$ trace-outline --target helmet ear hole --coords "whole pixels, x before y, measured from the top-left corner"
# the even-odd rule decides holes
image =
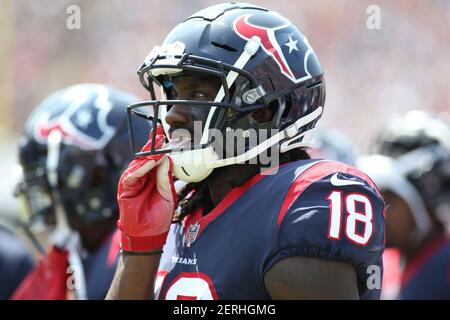
[[[254,121],[259,124],[265,123],[271,121],[274,117],[277,107],[274,103],[270,103],[269,106],[255,110],[248,116]]]

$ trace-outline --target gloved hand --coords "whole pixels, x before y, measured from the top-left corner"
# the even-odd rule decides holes
[[[133,160],[119,180],[117,200],[119,205],[120,215],[118,226],[121,232],[121,247],[123,251],[138,252],[154,251],[162,248],[166,239],[177,203],[177,196],[173,184],[171,159],[167,155],[159,154],[144,157]],[[156,130],[155,148],[161,148],[165,139],[163,128],[159,125]],[[152,131],[149,140],[141,151],[150,151]]]
[[[37,267],[26,276],[16,290],[10,300],[65,300],[67,293],[67,281],[69,276],[67,269],[69,265],[68,258],[69,253],[65,250],[61,250],[53,246],[48,255],[45,256],[39,263]]]

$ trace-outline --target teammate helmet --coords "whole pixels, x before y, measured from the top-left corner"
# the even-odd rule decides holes
[[[445,223],[450,214],[450,123],[444,120],[422,111],[412,111],[404,115],[394,115],[381,130],[374,146],[376,155],[361,161],[365,163],[364,168],[373,178],[381,189],[387,189],[399,195],[408,203],[419,230],[424,234],[429,228],[431,223],[430,216],[435,214],[438,219]]]
[[[137,156],[158,153],[170,153],[174,164],[174,173],[179,179],[189,182],[198,182],[205,178],[216,168],[246,161],[255,157],[272,146],[277,146],[281,152],[309,145],[312,130],[322,113],[325,99],[325,86],[322,69],[317,57],[306,38],[288,19],[277,13],[258,6],[242,3],[226,3],[209,7],[194,14],[178,25],[170,32],[162,44],[151,51],[138,71],[141,83],[150,93],[152,100],[129,106],[128,114],[152,120],[154,127],[159,121],[166,131],[168,145],[157,151],[153,145],[150,151],[139,152],[133,141],[133,150]],[[169,126],[165,121],[165,115],[174,104],[190,107],[188,112],[204,112],[201,138],[192,143],[189,148],[176,146],[168,133]],[[181,100],[172,94],[173,78],[184,74],[207,75],[217,78],[219,85],[214,101],[195,100]],[[239,132],[247,139],[243,150],[233,154],[217,152],[212,142],[219,142],[213,134],[220,132],[222,137]],[[268,107],[274,112],[269,122],[259,123],[248,116],[251,112]],[[259,129],[270,129],[266,137],[258,136]],[[162,92],[162,100],[158,100],[155,93],[158,86]],[[258,144],[252,145],[247,142],[255,138]],[[147,112],[143,107],[152,110]]]
[[[24,201],[27,212],[31,219],[40,216],[54,214],[55,190],[68,216],[75,216],[86,225],[92,225],[117,215],[116,189],[119,177],[132,158],[127,127],[126,106],[137,100],[133,96],[107,86],[95,84],[79,84],[56,92],[45,99],[33,112],[28,119],[19,143],[19,163],[22,168],[22,178],[16,189],[16,194]],[[55,131],[59,132],[62,139],[56,159],[50,159],[48,137]],[[139,123],[134,126],[142,140],[149,133],[149,127],[143,123]],[[54,184],[49,182],[50,167],[54,167],[56,179]]]
[[[335,129],[321,127],[316,129],[312,146],[308,153],[313,158],[318,158],[336,160],[353,166],[356,162],[356,152],[351,143],[348,137],[336,129]]]

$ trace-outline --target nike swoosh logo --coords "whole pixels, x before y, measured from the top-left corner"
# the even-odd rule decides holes
[[[338,178],[338,173],[336,173],[331,177],[330,181],[332,185],[336,186],[340,186],[357,185],[364,185],[364,183],[357,181],[350,180],[346,180]]]

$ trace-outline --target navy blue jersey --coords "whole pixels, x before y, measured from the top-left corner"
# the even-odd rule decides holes
[[[105,298],[111,284],[117,266],[118,258],[118,254],[120,246],[119,241],[119,233],[116,231],[111,234],[100,248],[94,252],[87,255],[83,262],[86,284],[87,298],[90,300],[102,300]]]
[[[164,248],[155,285],[155,298],[164,299],[271,299],[264,285],[264,274],[278,261],[291,256],[308,256],[329,260],[349,262],[354,266],[358,277],[359,294],[361,298],[379,298],[380,286],[369,287],[365,284],[375,268],[382,276],[382,255],[384,247],[384,203],[373,182],[359,170],[339,162],[316,160],[302,160],[279,167],[277,173],[272,175],[258,174],[243,185],[232,190],[225,197],[211,212],[203,216],[200,209],[186,218],[183,223],[173,224]]]
[[[406,266],[402,277],[402,281],[399,298],[407,300],[412,299],[450,299],[450,238],[441,238],[432,243],[414,257]]]
[[[32,256],[26,247],[18,237],[10,230],[0,224],[0,300],[9,299],[17,287],[25,277],[34,267],[34,261]]]

